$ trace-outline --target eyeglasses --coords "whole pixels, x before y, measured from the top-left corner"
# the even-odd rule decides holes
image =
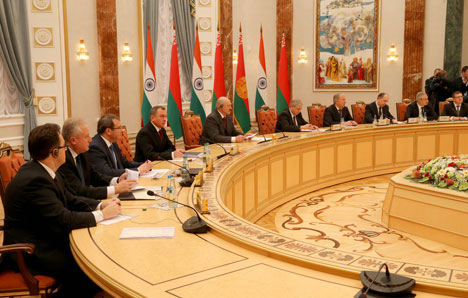
[[[63,148],[68,149],[68,146],[65,145],[63,146],[56,147],[56,149],[60,150],[61,149],[65,149]]]

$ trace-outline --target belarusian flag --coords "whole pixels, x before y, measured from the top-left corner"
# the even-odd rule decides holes
[[[259,61],[258,74],[256,94],[255,101],[255,111],[259,110],[265,103],[267,96],[267,89],[268,85],[267,83],[266,68],[264,48],[263,40],[262,27],[260,29],[260,34],[259,57]]]
[[[155,83],[156,85],[155,76],[155,69],[154,65],[153,52],[151,39],[150,28],[148,24],[147,38],[146,61],[145,75],[144,84],[144,93],[142,103],[142,107],[141,111],[142,115],[142,126],[146,125],[150,120],[150,109],[152,108],[152,104],[157,104],[156,97]]]
[[[222,97],[226,95],[225,88],[224,79],[224,75],[223,62],[221,45],[220,34],[218,30],[217,42],[215,54],[215,62],[214,83],[212,99],[212,111],[216,111],[216,103],[218,98]]]
[[[236,75],[236,79],[234,101],[234,115],[241,128],[244,133],[248,132],[250,129],[250,118],[248,96],[246,82],[244,62],[243,48],[242,39],[242,32],[240,27],[239,41],[238,52],[238,61]]]
[[[190,104],[190,108],[195,114],[199,114],[203,125],[205,122],[206,116],[205,111],[202,104],[200,100],[203,96],[202,92],[204,88],[204,84],[202,75],[201,56],[199,40],[198,29],[198,24],[196,27],[196,37],[194,51],[193,69],[192,80],[192,92]]]
[[[280,58],[279,68],[278,75],[278,88],[277,93],[276,110],[277,114],[281,113],[285,109],[289,107],[290,99],[290,92],[289,81],[288,70],[286,50],[285,36],[283,32],[282,38]]]
[[[176,139],[182,137],[182,131],[180,122],[180,118],[182,114],[182,107],[180,85],[178,58],[176,36],[174,32],[173,47],[172,45],[171,63],[169,89],[168,101],[167,105],[168,121]]]

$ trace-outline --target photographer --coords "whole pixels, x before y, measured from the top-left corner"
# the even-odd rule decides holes
[[[439,103],[444,101],[451,96],[451,91],[449,87],[449,83],[446,77],[448,73],[444,70],[440,70],[438,74],[434,77],[430,85],[429,89],[431,94],[429,98],[430,103],[433,105],[434,110],[438,115],[440,114],[439,109]]]

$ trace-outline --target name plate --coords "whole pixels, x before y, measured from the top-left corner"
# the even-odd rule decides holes
[[[342,128],[341,124],[334,124],[330,126],[330,130],[333,131],[337,131],[342,130]]]
[[[379,119],[377,123],[378,126],[385,126],[390,124],[390,119]]]
[[[417,117],[413,117],[415,118],[408,118],[407,123],[410,124],[419,123],[419,118]]]
[[[441,122],[446,122],[450,121],[450,116],[439,116],[438,121]]]

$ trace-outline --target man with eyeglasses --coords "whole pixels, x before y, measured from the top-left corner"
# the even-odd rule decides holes
[[[467,120],[468,114],[468,104],[463,102],[463,96],[462,92],[459,91],[455,91],[452,95],[452,97],[453,101],[449,103],[444,105],[444,110],[443,108],[442,116],[450,116],[451,121],[452,120]]]
[[[129,161],[122,155],[116,142],[121,138],[121,129],[122,129],[119,117],[113,114],[104,114],[99,120],[97,126],[97,134],[93,137],[89,147],[89,153],[91,161],[96,170],[102,174],[115,177],[122,175],[126,169],[137,171],[142,175],[152,169],[152,165],[151,161],[139,162]]]
[[[121,210],[119,199],[114,199],[103,202],[83,197],[76,196],[68,192],[62,183],[63,179],[57,170],[65,161],[66,146],[58,125],[54,124],[44,124],[33,129],[29,135],[28,147],[32,160],[22,166],[7,187],[4,200],[5,219],[4,230],[4,244],[31,243],[35,245],[35,250],[33,254],[25,256],[26,262],[33,274],[40,274],[54,277],[62,285],[56,297],[92,297],[99,289],[80,269],[72,255],[69,243],[69,234],[71,230],[95,226],[100,221],[111,218],[119,214]],[[5,265],[13,268],[17,267],[15,258],[7,257]]]

